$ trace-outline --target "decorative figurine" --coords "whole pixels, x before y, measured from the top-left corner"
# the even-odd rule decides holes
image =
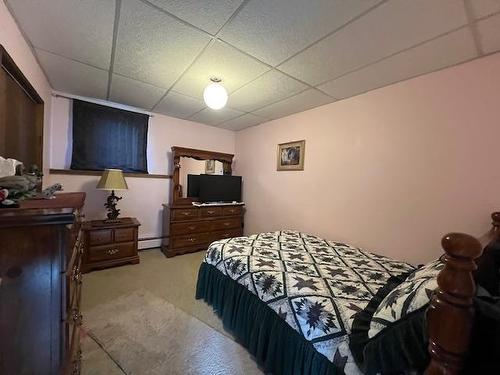
[[[117,219],[120,213],[120,209],[116,209],[117,202],[123,198],[121,197],[117,197],[114,193],[114,189],[111,194],[107,197],[107,202],[103,205],[108,209],[107,218],[106,222],[118,222],[119,220]]]
[[[55,193],[58,191],[62,191],[63,189],[61,184],[60,183],[56,183],[49,187],[48,187],[42,191],[42,192],[37,195],[37,198],[44,199],[54,199],[55,197]]]

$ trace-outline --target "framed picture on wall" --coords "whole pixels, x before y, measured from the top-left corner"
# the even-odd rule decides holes
[[[205,166],[205,173],[208,174],[214,174],[215,172],[215,160],[207,160]]]
[[[305,141],[306,140],[301,140],[299,141],[290,142],[286,143],[278,144],[277,155],[277,171],[296,170],[304,170]]]

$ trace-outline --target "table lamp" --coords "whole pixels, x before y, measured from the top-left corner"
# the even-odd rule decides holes
[[[118,169],[105,169],[102,175],[100,180],[95,188],[102,190],[111,190],[111,194],[109,195],[105,204],[104,205],[108,210],[106,223],[112,223],[121,222],[118,218],[121,210],[116,208],[117,202],[123,198],[121,197],[116,197],[114,190],[124,190],[129,189],[123,175],[122,171]]]

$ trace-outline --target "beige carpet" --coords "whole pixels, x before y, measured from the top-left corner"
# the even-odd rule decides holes
[[[161,252],[155,249],[140,252],[141,263],[92,272],[84,275],[82,306],[85,328],[89,333],[82,338],[82,374],[88,375],[159,374],[215,374],[262,374],[249,354],[223,329],[220,321],[209,306],[194,298],[198,269],[203,257],[203,252],[166,259]]]
[[[100,305],[86,312],[86,322],[85,327],[91,339],[97,343],[113,361],[120,370],[127,374],[210,374],[219,375],[257,374],[261,373],[247,351],[231,339],[184,312],[168,302],[145,290],[139,290]],[[84,352],[84,374],[90,373],[85,368],[91,365]],[[106,369],[114,373],[116,369]]]

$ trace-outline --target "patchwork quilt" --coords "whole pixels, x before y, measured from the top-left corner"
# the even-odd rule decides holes
[[[246,288],[264,302],[294,329],[313,345],[315,349],[348,374],[361,373],[353,360],[349,347],[349,336],[355,313],[364,309],[370,300],[392,275],[398,275],[415,269],[410,264],[374,254],[346,244],[322,239],[315,236],[293,231],[279,231],[243,237],[232,238],[213,242],[209,247],[205,257],[205,261]]]

